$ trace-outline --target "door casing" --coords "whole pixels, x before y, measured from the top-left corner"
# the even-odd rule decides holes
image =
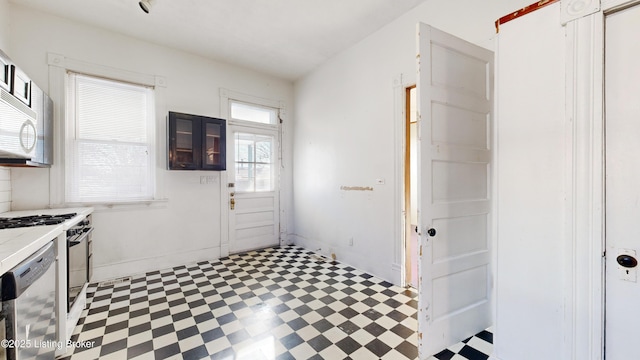
[[[605,298],[605,218],[604,115],[604,16],[622,8],[639,4],[639,0],[602,0],[597,11],[581,16],[576,16],[565,24],[567,49],[566,60],[566,109],[567,119],[576,119],[580,121],[566,121],[565,159],[567,211],[567,228],[565,254],[566,273],[564,330],[565,336],[563,353],[567,358],[596,360],[604,358]]]

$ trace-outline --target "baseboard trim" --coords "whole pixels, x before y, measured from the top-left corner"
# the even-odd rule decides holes
[[[120,277],[146,273],[146,272],[169,268],[177,266],[210,260],[218,260],[221,256],[221,251],[220,247],[212,247],[210,248],[201,249],[180,253],[173,253],[168,255],[131,260],[103,265],[94,266],[93,272],[92,283],[115,279]]]

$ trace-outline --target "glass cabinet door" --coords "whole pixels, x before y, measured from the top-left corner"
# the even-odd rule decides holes
[[[221,170],[225,170],[225,164],[224,157],[225,147],[222,143],[222,136],[224,129],[224,124],[216,120],[204,120],[203,125],[203,142],[204,146],[203,163],[203,169]]]
[[[195,165],[193,137],[193,122],[189,120],[177,119],[176,124],[175,142],[176,146],[175,153],[175,163],[183,165],[180,167],[190,167]]]

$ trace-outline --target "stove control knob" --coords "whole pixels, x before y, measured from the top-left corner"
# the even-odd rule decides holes
[[[68,230],[67,231],[67,237],[70,237],[76,235],[76,230],[74,229],[70,229]]]

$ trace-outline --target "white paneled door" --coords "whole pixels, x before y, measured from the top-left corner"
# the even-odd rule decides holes
[[[279,243],[279,158],[279,138],[277,130],[248,126],[229,124],[227,132],[227,167],[229,186],[229,253],[235,253],[278,245]]]
[[[491,153],[490,149],[491,117],[493,94],[493,53],[421,23],[418,27],[418,82],[419,184],[420,274],[419,293],[419,357],[423,359],[490,326],[492,317],[491,299],[491,257],[489,236],[491,200],[490,195]]]
[[[606,359],[638,359],[639,355],[637,342],[640,337],[637,321],[640,317],[640,285],[638,281],[638,268],[636,259],[640,259],[640,146],[640,68],[637,61],[640,56],[640,43],[630,38],[629,34],[640,34],[640,5],[611,14],[606,17],[605,54],[605,86],[606,176],[605,180],[606,208],[606,289],[605,346]]]

